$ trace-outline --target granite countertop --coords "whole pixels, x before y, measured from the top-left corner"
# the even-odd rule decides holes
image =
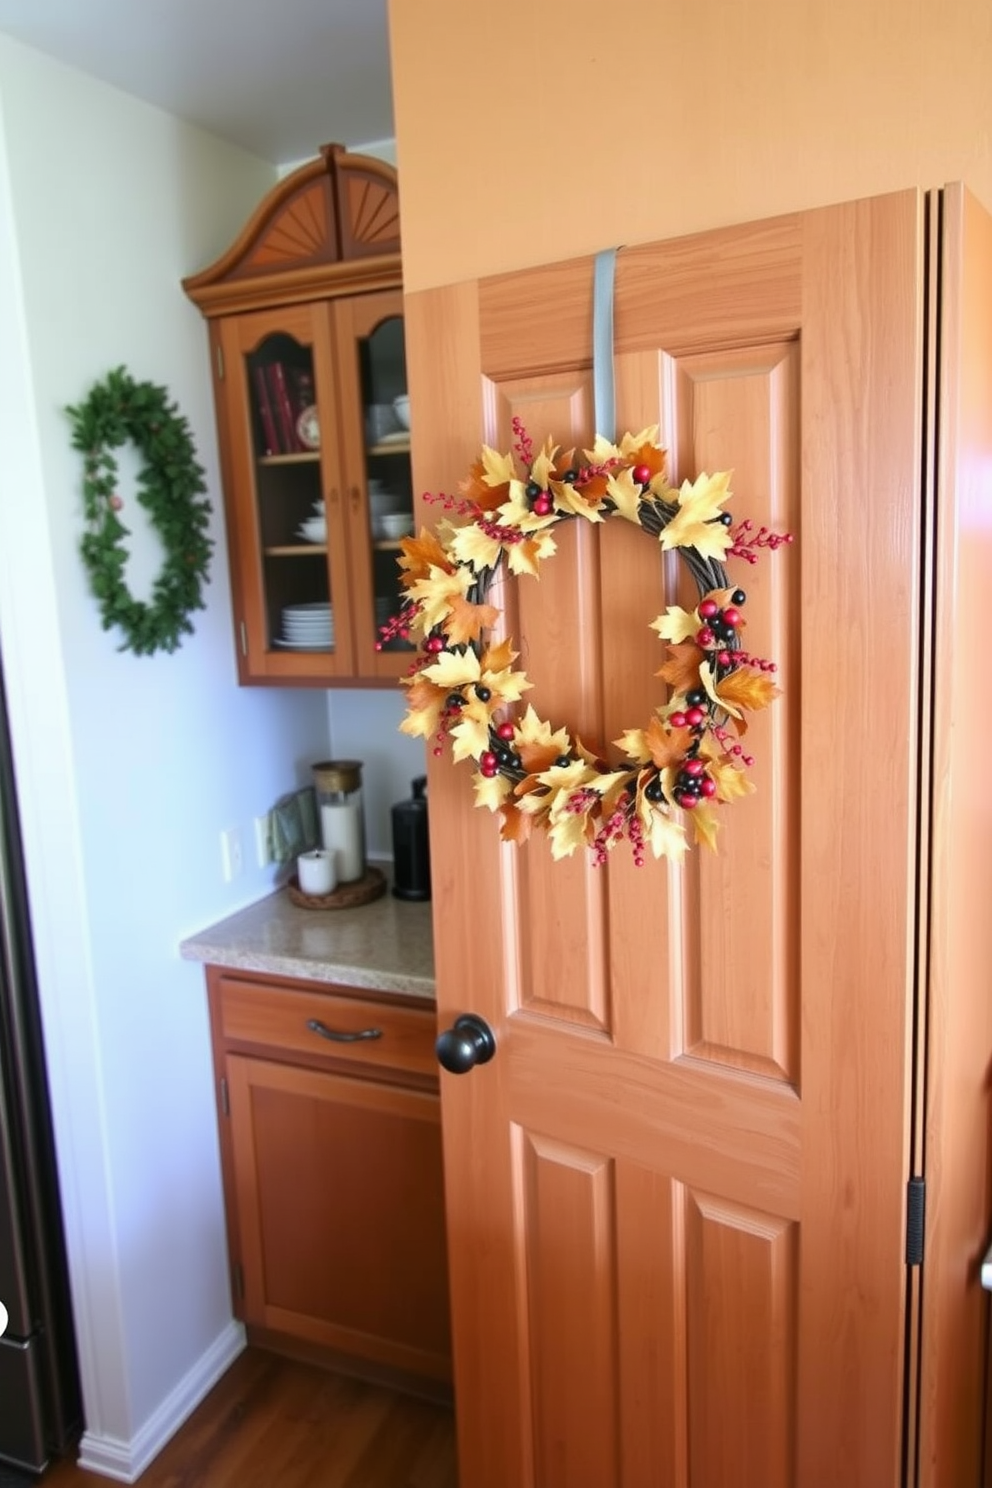
[[[294,905],[283,888],[275,893],[184,940],[179,947],[182,958],[241,970],[317,980],[355,988],[393,992],[433,999],[435,994],[431,903],[399,901],[389,892],[371,903],[353,909],[311,910]]]

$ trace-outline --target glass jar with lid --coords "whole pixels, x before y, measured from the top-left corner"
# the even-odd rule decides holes
[[[312,767],[318,806],[322,842],[326,851],[333,853],[338,884],[352,882],[364,878],[366,870],[364,811],[361,784],[362,762],[351,760],[319,762]]]

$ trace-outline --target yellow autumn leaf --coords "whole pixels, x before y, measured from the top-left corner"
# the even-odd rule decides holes
[[[656,423],[635,434],[628,432],[622,436],[619,447],[621,455],[636,462],[645,445],[657,447],[658,441],[659,427]],[[659,449],[660,456],[664,459],[666,452]]]
[[[512,481],[517,478],[517,474],[513,456],[509,454],[500,454],[488,446],[482,445],[481,459],[483,470],[483,481],[488,485],[494,487]]]
[[[411,585],[408,594],[410,599],[419,605],[421,623],[426,633],[437,626],[450,614],[454,603],[464,597],[473,580],[472,574],[466,569],[457,569],[453,572],[433,566],[428,577],[419,579]]]
[[[718,520],[722,514],[722,502],[729,498],[730,473],[722,472],[711,476],[703,473],[692,483],[685,481],[678,494],[678,511],[659,536],[663,550],[687,546],[695,547],[703,557],[721,560],[732,543],[731,531]]]
[[[740,711],[727,700],[723,700],[719,695],[711,666],[706,664],[701,664],[699,668],[699,678],[703,684],[704,688],[712,701],[737,720],[743,720]]]
[[[436,661],[421,670],[420,676],[447,691],[480,681],[480,667],[478,657],[470,648],[460,652],[450,651],[441,652]]]
[[[431,738],[439,728],[444,704],[445,693],[431,687],[428,693],[429,684],[425,684],[424,689],[415,696],[410,697],[407,711],[399,726],[400,731],[412,737]]]
[[[668,606],[664,616],[659,616],[650,624],[650,628],[655,630],[663,640],[675,643],[693,639],[700,628],[701,622],[696,612],[689,612],[678,606]]]
[[[665,857],[674,862],[679,862],[685,855],[688,846],[683,827],[664,809],[650,805],[647,812],[642,814],[642,821],[647,841],[655,858]]]
[[[555,523],[556,517],[555,512],[539,513],[532,508],[526,494],[526,484],[515,480],[510,486],[510,498],[499,507],[497,513],[501,525],[517,529],[526,534],[539,532]]]
[[[548,829],[551,853],[554,860],[560,860],[573,854],[576,848],[586,847],[594,835],[586,816],[578,813],[565,813],[553,820]]]
[[[530,773],[545,769],[549,766],[554,758],[568,753],[571,746],[569,735],[564,728],[554,731],[549,723],[539,718],[532,705],[528,705],[523,716],[518,723],[514,741],[516,751],[520,754],[524,767]]]
[[[731,802],[753,793],[756,788],[743,769],[736,766],[724,756],[710,763],[708,771],[717,788],[717,798],[723,802]]]
[[[474,773],[473,778],[475,797],[474,804],[478,807],[484,807],[495,813],[499,810],[512,791],[512,782],[504,776],[499,774],[490,777],[484,776],[480,773]]]
[[[621,456],[619,447],[609,441],[603,435],[597,435],[592,449],[583,450],[584,456],[588,464],[596,466],[605,465],[611,462],[620,460]]]
[[[553,555],[558,550],[554,539],[549,532],[541,532],[536,536],[515,544],[508,545],[506,551],[509,570],[516,575],[527,574],[537,577],[539,570],[538,566],[540,561]]]
[[[625,468],[615,475],[611,474],[607,480],[608,495],[615,505],[618,516],[639,525],[638,507],[642,498],[641,486],[634,480],[631,469]]]
[[[566,809],[568,798],[591,782],[595,772],[590,770],[583,760],[570,758],[569,763],[562,766],[552,765],[536,773],[538,780],[552,791],[554,798],[550,809],[552,817]]]
[[[531,688],[534,684],[530,682],[524,672],[515,672],[509,669],[494,671],[483,669],[479,680],[492,691],[493,697],[490,707],[490,712],[499,704],[519,701],[525,691]]]
[[[455,762],[468,758],[478,759],[489,746],[489,734],[488,717],[484,720],[470,715],[467,709],[461,712],[459,722],[451,728],[450,733],[452,741],[452,755]]]
[[[489,536],[474,522],[454,529],[448,544],[449,551],[459,565],[471,565],[476,572],[496,566],[501,550],[501,545],[496,539]],[[468,577],[471,584],[473,577],[469,572]]]
[[[640,764],[647,764],[651,759],[651,751],[644,730],[640,729],[628,729],[619,739],[612,741],[627,757]]]
[[[696,843],[705,843],[713,852],[717,852],[716,839],[720,824],[717,817],[715,808],[708,803],[700,802],[691,812]]]
[[[549,437],[540,451],[532,462],[530,473],[530,479],[544,490],[549,488],[551,476],[554,469],[555,457],[559,447],[553,444]]]
[[[585,488],[577,487],[574,483],[552,481],[550,488],[553,494],[557,511],[571,513],[593,523],[600,523],[606,519],[602,508],[602,498],[590,498],[586,493]]]

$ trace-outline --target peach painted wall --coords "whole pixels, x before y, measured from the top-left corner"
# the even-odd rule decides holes
[[[992,210],[992,4],[987,0],[606,0],[503,0],[489,6],[460,0],[390,0],[397,152],[402,194],[405,282],[409,291],[597,250],[610,244],[651,240],[913,185],[933,186],[960,179]]]

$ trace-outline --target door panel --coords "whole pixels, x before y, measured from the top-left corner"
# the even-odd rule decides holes
[[[441,1077],[463,1488],[785,1488],[881,1488],[898,1483],[903,1423],[904,1245],[916,822],[920,491],[921,201],[913,192],[748,228],[623,251],[616,272],[618,432],[659,423],[675,479],[732,466],[735,514],[794,532],[793,548],[731,572],[748,594],[746,640],[780,663],[785,695],[746,736],[758,793],[726,810],[718,857],[694,849],[683,866],[651,861],[638,870],[619,848],[601,870],[580,859],[554,864],[544,840],[504,847],[491,816],[473,808],[468,766],[430,759],[438,996],[442,1023],[472,1009],[496,1031],[496,1058],[465,1078]],[[509,450],[516,413],[534,441],[592,442],[587,386],[592,275],[588,259],[409,297],[407,319],[417,489],[452,489],[482,441]],[[655,674],[665,654],[648,622],[693,586],[644,534],[619,520],[594,531],[563,523],[556,558],[500,596],[539,714],[604,750],[627,727],[644,726],[665,694]]]

